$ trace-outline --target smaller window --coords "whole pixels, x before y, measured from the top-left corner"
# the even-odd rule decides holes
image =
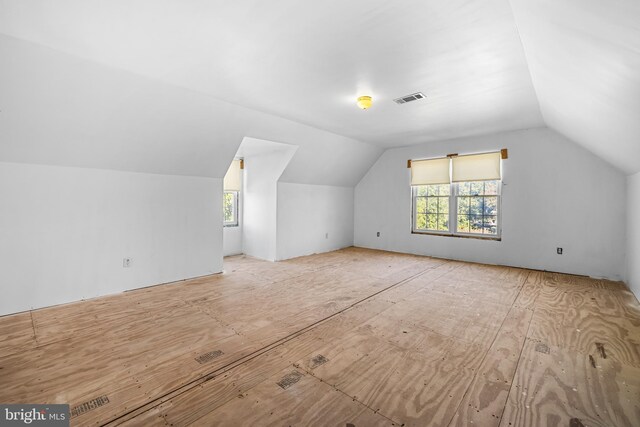
[[[223,208],[223,222],[224,226],[238,226],[238,191],[224,191]]]

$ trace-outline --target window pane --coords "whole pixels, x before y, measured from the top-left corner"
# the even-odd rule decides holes
[[[449,198],[447,197],[440,197],[439,200],[439,212],[440,214],[445,213],[445,214],[449,212]]]
[[[416,219],[416,229],[420,229],[422,230],[426,229],[426,214],[417,214]]]
[[[470,183],[467,182],[457,183],[458,187],[458,194],[463,196],[468,195],[470,195]]]
[[[471,182],[470,185],[470,194],[473,195],[479,195],[483,194],[484,190],[484,182]]]
[[[427,200],[427,212],[430,213],[438,213],[438,198],[436,197],[428,197]]]
[[[424,197],[416,197],[416,212],[419,213],[425,213],[426,211],[427,199]]]
[[[497,215],[497,197],[493,196],[493,197],[489,196],[484,198],[484,215]]]
[[[427,187],[425,186],[417,186],[416,189],[416,195],[419,196],[425,196],[427,193]]]
[[[458,214],[469,214],[469,198],[467,197],[460,197],[457,199],[458,205]]]
[[[487,234],[497,234],[497,217],[495,216],[487,216],[483,217],[483,223],[484,233]]]
[[[497,195],[498,193],[498,181],[486,181],[485,184],[485,193],[483,194],[490,195]]]
[[[473,233],[482,233],[483,227],[483,225],[482,216],[475,215],[471,215],[469,218],[470,228],[470,232]]]
[[[483,211],[483,198],[481,197],[472,197],[468,199],[470,204],[470,209],[469,213],[472,215],[482,215]]]
[[[441,196],[449,196],[450,194],[450,185],[448,184],[440,184],[442,185],[438,185],[438,194]]]
[[[438,216],[438,220],[437,229],[440,231],[448,231],[449,227],[448,226],[448,221],[449,219],[448,214],[439,214]]]
[[[460,232],[469,232],[469,219],[468,215],[458,215],[457,230]]]
[[[236,219],[235,194],[232,192],[225,192],[223,196],[223,219],[224,223],[235,223]]]
[[[427,214],[427,229],[432,230],[436,230],[437,228],[437,215],[435,214]]]

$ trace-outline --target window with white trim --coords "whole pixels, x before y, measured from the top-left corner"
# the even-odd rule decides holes
[[[224,191],[223,208],[223,222],[224,226],[238,226],[238,191]]]
[[[243,161],[239,159],[232,160],[232,162],[224,178],[223,185],[224,190],[223,199],[223,225],[227,227],[239,226],[239,193],[241,189],[242,175],[242,170],[244,166]]]
[[[451,191],[449,184],[431,184],[433,185],[413,186],[414,198],[414,216],[415,220],[414,231],[424,231],[449,232],[450,215],[449,206]]]
[[[410,161],[412,192],[412,231],[416,233],[464,236],[499,239],[501,234],[500,225],[501,189],[502,185],[501,174],[501,158],[506,156],[506,149],[501,152],[459,156],[455,155],[443,158]]]

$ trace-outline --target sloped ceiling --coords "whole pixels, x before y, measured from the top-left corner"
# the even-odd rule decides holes
[[[511,0],[543,117],[547,125],[628,173],[640,171],[640,0],[535,0]]]
[[[141,1],[119,0],[99,2],[80,0],[1,0],[0,32],[91,60],[221,99],[384,147],[543,125],[510,5],[504,0],[465,1],[455,0],[324,0],[320,1],[276,0]],[[418,91],[426,93],[427,101],[399,106],[391,99]],[[363,112],[354,105],[357,95],[373,95],[375,107]]]
[[[222,178],[244,137],[255,137],[296,145],[298,149],[287,170],[286,181],[313,184],[354,186],[382,152],[380,148],[336,134],[218,100],[214,98],[116,69],[28,42],[0,35],[0,57],[3,61],[0,73],[0,161],[49,164],[64,166],[89,167],[151,173],[200,176]]]
[[[148,97],[163,107],[161,141],[192,124],[197,130],[190,142],[155,155],[186,160],[179,173],[201,174],[208,157],[186,152],[195,143],[204,154],[215,146],[226,132],[239,145],[242,135],[294,144],[282,137],[297,138],[321,148],[298,150],[287,172],[301,181],[310,180],[307,164],[319,164],[317,155],[323,155],[329,172],[344,174],[344,164],[334,158],[374,160],[382,148],[548,125],[629,173],[640,169],[640,111],[638,1],[552,0],[447,0],[376,0],[270,1],[248,0],[222,1],[117,0],[98,2],[78,0],[0,0],[0,29],[8,44],[24,41],[84,60],[83,64],[102,64],[114,77],[120,70],[135,74],[143,87],[155,85],[184,98],[181,104],[156,92]],[[119,116],[137,138],[123,149],[144,153],[151,148],[147,104],[130,103]],[[391,99],[417,91],[425,92],[428,99],[398,106]],[[82,116],[83,124],[77,132],[97,133],[91,124],[105,119],[97,106],[94,117]],[[355,97],[365,94],[373,95],[374,106],[365,112],[355,108]],[[29,144],[46,146],[46,139],[26,124],[21,131],[29,132]],[[64,91],[91,90],[92,81],[80,71],[74,77],[87,87],[70,85]],[[224,111],[214,124],[176,116],[217,114]],[[8,91],[25,77],[18,70],[5,85]],[[57,106],[65,117],[75,114],[66,104]],[[28,63],[46,75],[48,64]],[[206,140],[212,126],[217,126],[215,141]],[[118,85],[107,85],[105,97],[118,90]],[[124,161],[112,152],[105,155],[115,163]],[[314,127],[328,132],[307,137]],[[280,127],[291,128],[290,135],[280,135]],[[42,74],[43,85],[57,84]],[[344,176],[336,181],[351,182],[356,178]],[[157,161],[151,158],[148,167],[153,169]],[[73,149],[83,150],[77,140]],[[279,118],[288,125],[274,124]],[[18,142],[18,131],[10,133]],[[33,91],[34,103],[40,95]]]

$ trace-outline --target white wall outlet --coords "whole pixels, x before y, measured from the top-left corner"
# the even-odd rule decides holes
[[[124,258],[123,261],[123,267],[125,268],[129,268],[131,267],[132,259],[130,258]]]
[[[328,239],[329,235],[328,231],[326,234],[325,232],[325,239]]]

